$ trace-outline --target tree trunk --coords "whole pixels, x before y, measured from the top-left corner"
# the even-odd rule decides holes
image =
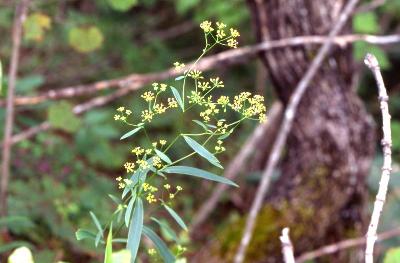
[[[366,178],[373,155],[375,145],[373,123],[352,87],[354,72],[351,47],[335,47],[308,89],[300,103],[292,130],[289,136],[281,167],[281,177],[271,186],[266,205],[262,213],[268,213],[259,217],[257,228],[262,232],[261,225],[266,224],[268,219],[276,219],[275,227],[270,234],[276,241],[265,247],[264,258],[260,258],[260,242],[266,240],[259,237],[254,238],[247,256],[248,262],[281,262],[281,256],[274,257],[279,251],[279,232],[283,226],[290,226],[296,254],[356,235],[361,237],[365,231],[365,224]],[[258,41],[275,40],[289,37],[309,35],[327,35],[345,4],[346,0],[248,0]],[[305,73],[320,46],[301,46],[284,48],[259,54],[268,71],[279,99],[286,104],[299,81]],[[327,260],[333,262],[344,262],[344,255],[336,255],[334,259]],[[349,25],[344,31],[350,32]]]

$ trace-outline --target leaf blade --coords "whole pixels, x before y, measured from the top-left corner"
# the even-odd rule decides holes
[[[173,163],[172,162],[171,160],[167,155],[160,151],[156,149],[154,149],[157,155],[165,162],[169,164]]]
[[[131,262],[135,262],[140,242],[143,226],[143,219],[144,215],[143,210],[143,204],[141,198],[138,198],[136,202],[135,208],[132,216],[131,223],[129,229],[128,235],[127,248],[131,253]]]
[[[149,238],[153,242],[164,261],[164,262],[169,263],[173,263],[175,262],[175,258],[171,252],[169,250],[165,243],[159,238],[155,232],[146,226],[143,226],[143,234]]]
[[[235,187],[239,186],[232,181],[226,178],[197,168],[185,166],[171,166],[166,168],[163,171],[167,173],[171,173],[182,174],[188,175],[204,179],[217,182],[227,184]]]
[[[113,262],[112,255],[112,222],[110,225],[110,229],[108,234],[106,246],[105,252],[105,256],[104,263],[111,263]]]
[[[178,91],[175,87],[170,86],[171,89],[174,96],[182,110],[184,110],[183,103],[182,99]]]
[[[207,160],[212,164],[220,168],[223,168],[220,164],[218,159],[210,152],[203,146],[191,138],[187,136],[183,136],[183,137],[186,142],[194,151]]]
[[[123,140],[133,135],[138,132],[138,131],[142,129],[142,126],[138,127],[126,133],[122,136],[121,136],[120,140]]]
[[[171,216],[178,224],[180,227],[186,231],[188,231],[187,225],[185,223],[181,217],[171,208],[165,204],[163,204],[164,207]]]

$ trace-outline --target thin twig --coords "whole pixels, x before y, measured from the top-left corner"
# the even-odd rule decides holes
[[[378,61],[375,56],[371,54],[367,54],[365,58],[364,62],[372,72],[375,78],[378,87],[379,97],[378,97],[382,114],[382,124],[383,138],[381,142],[384,157],[383,162],[381,178],[379,184],[378,194],[377,194],[370,223],[367,234],[367,242],[365,252],[365,263],[373,263],[373,256],[374,244],[377,238],[377,228],[379,223],[380,215],[381,215],[386,198],[390,177],[392,160],[391,153],[392,140],[391,133],[391,117],[389,113],[388,100],[389,100],[379,65]]]
[[[276,126],[278,126],[280,122],[283,109],[283,104],[277,102],[272,105],[271,109],[268,113],[268,121],[263,124],[258,125],[256,128],[246,141],[239,152],[226,168],[224,175],[227,179],[234,180],[243,169],[246,166],[245,163],[248,158],[253,152],[261,140],[268,140],[273,141],[275,136],[274,130]],[[226,184],[218,184],[210,196],[201,206],[193,217],[192,223],[190,227],[191,233],[203,223],[214,210],[224,192],[230,189]]]
[[[328,53],[332,45],[334,38],[340,31],[345,24],[359,0],[350,0],[345,7],[342,13],[337,20],[323,45],[318,52],[316,57],[294,91],[286,108],[284,118],[279,130],[280,131],[276,140],[273,146],[272,151],[265,169],[262,176],[261,182],[257,190],[255,198],[252,205],[248,216],[240,245],[234,260],[235,263],[242,263],[245,257],[246,250],[250,242],[253,232],[257,216],[260,210],[266,193],[269,186],[272,174],[275,167],[278,162],[280,154],[285,143],[292,126],[294,117],[296,113],[299,103],[303,95]]]
[[[15,105],[32,105],[44,102],[50,99],[62,99],[89,94],[114,87],[123,90],[133,91],[153,82],[162,80],[176,76],[183,73],[173,69],[169,69],[158,73],[140,74],[134,74],[121,78],[101,81],[86,85],[73,86],[61,89],[51,90],[40,95],[28,97],[19,97],[14,99]],[[237,63],[257,54],[259,52],[287,46],[295,46],[307,44],[322,44],[327,38],[324,36],[304,36],[265,42],[253,46],[249,46],[219,53],[205,58],[199,61],[197,68],[204,71],[214,68],[222,64],[227,65]],[[400,35],[377,36],[369,35],[344,35],[334,39],[335,44],[342,46],[357,41],[367,41],[365,42],[381,45],[387,45],[400,42]],[[50,129],[44,122],[42,124],[28,129],[13,137],[12,144],[31,137],[40,132]],[[124,91],[115,94],[114,99],[121,97],[129,93]],[[105,103],[100,103],[88,108],[87,110],[91,109],[97,106],[105,105]],[[102,97],[99,97],[92,100],[98,100]],[[2,105],[2,101],[0,101],[0,106]],[[83,105],[77,105],[78,108]]]
[[[287,263],[295,263],[294,253],[293,250],[293,246],[289,236],[289,228],[284,228],[280,237],[280,240],[282,244],[282,253],[284,258],[284,262]]]
[[[114,88],[125,88],[133,84],[143,86],[153,82],[177,76],[187,69],[191,67],[193,63],[189,63],[188,66],[180,71],[177,71],[172,68],[158,73],[140,74],[133,74],[115,79],[99,81],[91,84],[73,86],[57,89],[53,89],[34,96],[15,97],[15,105],[33,105],[50,100],[63,99],[92,94],[99,91]],[[199,61],[196,67],[199,70],[208,70],[216,67],[222,64],[226,65],[236,63],[252,57],[261,51],[266,51],[282,47],[321,44],[325,43],[327,36],[299,36],[277,40],[267,41],[257,44],[222,52],[218,54],[206,57]],[[377,36],[373,35],[344,35],[337,36],[332,40],[334,44],[341,46],[345,46],[356,41],[364,41],[372,44],[383,45],[387,45],[400,42],[400,35]],[[4,101],[0,101],[0,105],[4,104]]]
[[[120,89],[109,95],[96,97],[85,102],[81,104],[76,105],[72,110],[74,114],[79,115],[92,109],[98,107],[105,105],[110,102],[118,98],[122,97],[126,95],[133,90],[139,88],[139,86],[133,85],[126,89]],[[40,124],[36,126],[27,129],[13,136],[11,140],[11,145],[19,142],[30,138],[41,132],[47,131],[52,128],[48,121],[45,121]]]
[[[368,12],[377,8],[385,4],[386,0],[374,0],[374,1],[367,3],[361,6],[355,10],[357,14],[358,13],[361,13]]]
[[[8,79],[9,77],[8,85],[6,107],[6,117],[4,129],[4,133],[2,157],[2,170],[0,192],[0,216],[6,216],[7,212],[7,197],[8,185],[10,174],[11,139],[12,135],[14,120],[14,105],[15,85],[17,80],[17,76],[21,42],[22,28],[23,22],[24,22],[30,1],[28,0],[23,0],[16,6],[14,22],[12,32],[12,51]]]
[[[335,253],[339,251],[347,249],[364,245],[366,242],[366,237],[359,237],[361,238],[356,238],[340,241],[340,242],[325,246],[313,251],[307,252],[296,258],[296,263],[301,263],[305,262],[327,255]],[[400,235],[400,228],[395,228],[382,233],[378,235],[377,242],[389,239]]]

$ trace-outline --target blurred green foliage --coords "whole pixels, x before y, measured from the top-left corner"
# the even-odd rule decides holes
[[[74,0],[62,1],[44,0],[33,2],[27,22],[24,26],[24,38],[17,90],[17,95],[35,95],[47,90],[139,73],[154,72],[170,67],[170,62],[176,60],[187,62],[195,58],[203,43],[197,24],[204,20],[218,20],[237,27],[242,34],[240,41],[241,46],[253,43],[255,38],[251,29],[250,14],[244,0]],[[129,146],[119,142],[120,135],[128,131],[124,126],[112,120],[115,108],[120,105],[138,105],[140,101],[134,92],[114,102],[77,117],[72,114],[72,106],[85,101],[88,97],[70,99],[66,102],[50,101],[38,105],[17,107],[15,133],[49,120],[56,130],[42,133],[32,139],[15,145],[13,149],[12,177],[10,187],[9,210],[10,217],[25,217],[29,223],[10,224],[10,233],[13,240],[31,245],[36,262],[53,262],[61,254],[63,260],[71,262],[101,262],[103,248],[95,248],[90,241],[81,243],[76,241],[74,234],[78,226],[94,230],[95,226],[90,220],[89,211],[94,210],[99,218],[105,221],[114,208],[112,201],[103,199],[106,194],[116,194],[115,178],[123,172],[121,167],[129,152]],[[365,52],[373,52],[382,64],[389,91],[393,124],[393,147],[395,160],[400,161],[400,81],[398,70],[400,63],[400,49],[396,47],[391,49],[359,42],[354,44],[354,55],[357,60],[363,59]],[[400,0],[392,0],[376,10],[356,15],[352,21],[355,33],[387,34],[396,32],[400,17]],[[244,65],[216,69],[226,82],[227,91],[254,90],[255,82],[255,63],[250,62]],[[0,43],[0,56],[5,74],[8,68],[11,51],[11,34],[14,6],[2,1],[0,5],[0,35],[5,36]],[[194,210],[209,192],[195,184],[181,181],[188,194],[176,208],[184,212],[183,217],[190,218]],[[169,140],[184,127],[197,127],[192,123],[176,122],[176,116],[168,115],[154,123],[149,132],[155,135]],[[376,91],[373,78],[365,77],[359,87],[359,93],[365,101],[368,109],[379,121],[379,107],[376,101]],[[225,163],[239,150],[251,127],[245,126],[229,144],[230,151],[220,160]],[[388,213],[387,228],[395,226],[394,220],[398,217],[397,199],[391,196],[395,201],[388,203],[394,214]],[[2,97],[7,93],[7,79],[4,75],[3,82]],[[202,167],[205,163],[202,159],[190,164]],[[4,123],[4,108],[0,108],[0,122]],[[163,238],[174,239],[169,233],[163,232]],[[216,212],[216,218],[227,211],[222,209]],[[106,95],[113,91],[102,91],[95,95]],[[0,247],[6,245],[4,240],[0,240]],[[144,138],[138,137],[135,145]],[[228,201],[223,208],[230,207]],[[0,128],[0,137],[4,131]]]

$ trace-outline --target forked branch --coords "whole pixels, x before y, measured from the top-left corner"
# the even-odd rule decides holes
[[[371,54],[367,54],[365,58],[364,62],[372,72],[376,80],[378,88],[380,107],[382,114],[382,124],[383,138],[381,142],[382,143],[383,157],[384,155],[383,161],[382,172],[377,195],[374,204],[373,212],[371,218],[367,234],[367,242],[365,252],[365,263],[373,263],[373,255],[374,245],[377,238],[377,229],[385,201],[387,193],[391,170],[391,162],[392,164],[391,151],[392,140],[391,137],[391,117],[389,113],[388,102],[389,97],[388,96],[380,69],[378,61],[375,56]]]

